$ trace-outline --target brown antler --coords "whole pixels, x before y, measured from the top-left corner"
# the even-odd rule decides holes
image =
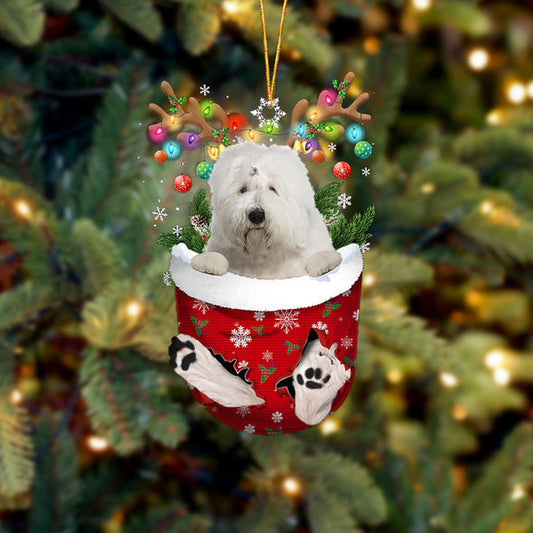
[[[311,126],[316,125],[328,118],[342,116],[347,117],[361,123],[368,123],[371,119],[371,115],[365,114],[358,111],[358,107],[369,99],[369,94],[365,92],[360,95],[351,105],[345,108],[342,105],[342,100],[338,97],[333,104],[329,104],[325,97],[325,91],[322,91],[317,98],[317,110],[310,119]],[[306,99],[301,99],[294,107],[291,116],[291,132],[286,144],[292,147],[297,138],[296,131],[297,124],[304,116],[308,108],[309,104]],[[343,82],[351,84],[355,78],[354,72],[348,72],[345,76]],[[344,126],[338,125],[339,137],[344,131]]]
[[[213,140],[212,128],[202,114],[198,100],[193,97],[188,97],[189,108],[189,112],[185,112],[181,115],[169,114],[156,104],[152,103],[149,104],[149,109],[158,114],[161,118],[162,127],[167,131],[172,133],[181,131],[187,125],[193,125],[199,128],[198,137],[204,141]],[[223,108],[217,104],[213,102],[214,115],[213,120],[218,121],[220,128],[224,128],[227,123],[227,115]],[[176,96],[171,86],[166,80],[161,83],[161,88],[163,92],[167,97],[171,96],[176,100]]]

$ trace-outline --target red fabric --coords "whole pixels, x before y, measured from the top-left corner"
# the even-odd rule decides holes
[[[362,275],[348,291],[316,306],[300,309],[260,312],[238,310],[210,305],[190,297],[176,287],[176,293],[179,333],[187,334],[196,338],[205,346],[220,354],[229,362],[236,358],[235,369],[250,368],[245,378],[252,382],[257,395],[267,401],[263,405],[240,408],[227,408],[208,399],[196,389],[191,390],[194,397],[222,422],[233,428],[251,433],[267,435],[294,432],[310,427],[298,419],[294,413],[294,402],[286,388],[277,390],[275,386],[278,381],[291,375],[299,360],[310,329],[314,328],[319,334],[320,340],[328,346],[338,342],[336,354],[346,368],[352,368],[350,380],[341,388],[333,404],[332,413],[342,404],[351,387],[354,376],[354,366],[356,355],[359,307]]]

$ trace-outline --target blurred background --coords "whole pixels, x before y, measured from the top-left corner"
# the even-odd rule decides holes
[[[533,529],[533,245],[533,9],[528,1],[410,0],[289,0],[276,92],[286,112],[301,98],[316,99],[317,92],[352,69],[357,78],[347,94],[347,102],[366,89],[372,97],[362,110],[373,115],[366,137],[374,146],[370,159],[356,159],[352,146],[341,138],[322,164],[308,163],[314,185],[331,182],[333,162],[347,160],[353,171],[341,190],[351,197],[352,213],[376,206],[371,252],[366,252],[355,383],[343,408],[317,427],[298,434],[264,438],[234,431],[221,424],[194,401],[186,385],[168,367],[167,345],[176,331],[174,292],[163,280],[170,256],[165,248],[154,243],[157,235],[187,221],[187,205],[200,181],[193,172],[200,155],[183,157],[183,166],[156,164],[146,130],[154,120],[147,103],[166,104],[158,84],[168,78],[179,96],[200,96],[201,85],[228,111],[248,114],[266,94],[263,46],[257,0],[12,0],[0,2],[0,532],[204,532],[531,533]],[[277,37],[282,2],[264,0],[271,56]],[[180,195],[171,184],[182,167],[193,176],[193,190]],[[156,206],[168,215],[156,219]]]

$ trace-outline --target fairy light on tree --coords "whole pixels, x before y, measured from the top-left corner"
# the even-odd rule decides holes
[[[403,376],[402,372],[398,369],[391,369],[387,374],[387,380],[391,383],[396,384],[401,382],[403,378]]]
[[[467,57],[467,62],[470,68],[475,71],[482,71],[488,66],[490,57],[488,51],[483,48],[479,47],[471,50]]]
[[[325,436],[332,434],[336,432],[340,429],[341,425],[339,421],[339,420],[330,417],[320,424],[319,428],[322,434]]]
[[[485,357],[484,361],[486,366],[491,369],[495,369],[502,366],[504,359],[504,354],[503,350],[499,349],[493,349],[488,352]]]
[[[434,183],[430,182],[426,182],[421,185],[420,190],[423,194],[427,194],[427,195],[431,194],[435,191],[435,187]]]
[[[367,287],[371,287],[375,285],[377,281],[375,274],[371,273],[369,273],[364,276],[363,275],[362,285]]]
[[[510,497],[510,499],[514,501],[519,500],[525,497],[526,496],[526,492],[522,484],[518,484],[513,487]]]
[[[454,419],[458,421],[462,421],[466,419],[468,416],[468,412],[466,408],[462,405],[458,404],[453,407],[452,414]]]
[[[509,101],[514,104],[518,105],[524,102],[526,98],[526,88],[523,83],[519,82],[513,82],[507,87],[506,91],[506,95]]]
[[[502,124],[503,120],[503,115],[502,111],[498,109],[494,109],[487,114],[486,119],[487,123],[488,123],[495,126],[498,125]]]
[[[528,98],[533,99],[533,80],[532,80],[528,82],[527,89]]]
[[[296,477],[292,476],[288,476],[283,480],[282,485],[282,489],[287,495],[291,497],[295,497],[300,495],[302,491],[302,486],[300,481]]]
[[[125,304],[125,311],[127,316],[131,318],[136,318],[140,316],[144,309],[144,305],[139,300],[132,299]]]
[[[411,5],[417,10],[421,11],[425,11],[431,8],[432,6],[432,0],[412,0]]]
[[[9,399],[10,397],[10,401],[13,405],[17,405],[21,403],[23,399],[23,396],[19,389],[14,389],[11,393]]]
[[[505,386],[509,384],[511,377],[510,373],[507,369],[500,367],[494,370],[493,375],[493,379],[496,384],[501,386]]]
[[[453,388],[457,386],[458,384],[458,380],[456,376],[455,375],[448,372],[442,372],[439,376],[440,381],[445,387],[449,388]]]
[[[479,208],[482,213],[484,214],[488,214],[493,210],[495,206],[493,202],[489,200],[486,200],[481,203]]]
[[[109,444],[107,440],[100,436],[92,435],[88,437],[86,441],[88,446],[91,450],[95,452],[99,452],[104,451],[109,448]]]
[[[13,206],[16,213],[19,217],[27,220],[31,218],[33,211],[31,206],[27,200],[23,199],[19,199],[14,202]]]

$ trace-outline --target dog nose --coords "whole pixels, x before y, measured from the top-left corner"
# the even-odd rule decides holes
[[[265,219],[265,213],[263,209],[259,208],[253,208],[248,214],[248,219],[254,224],[261,224]]]

